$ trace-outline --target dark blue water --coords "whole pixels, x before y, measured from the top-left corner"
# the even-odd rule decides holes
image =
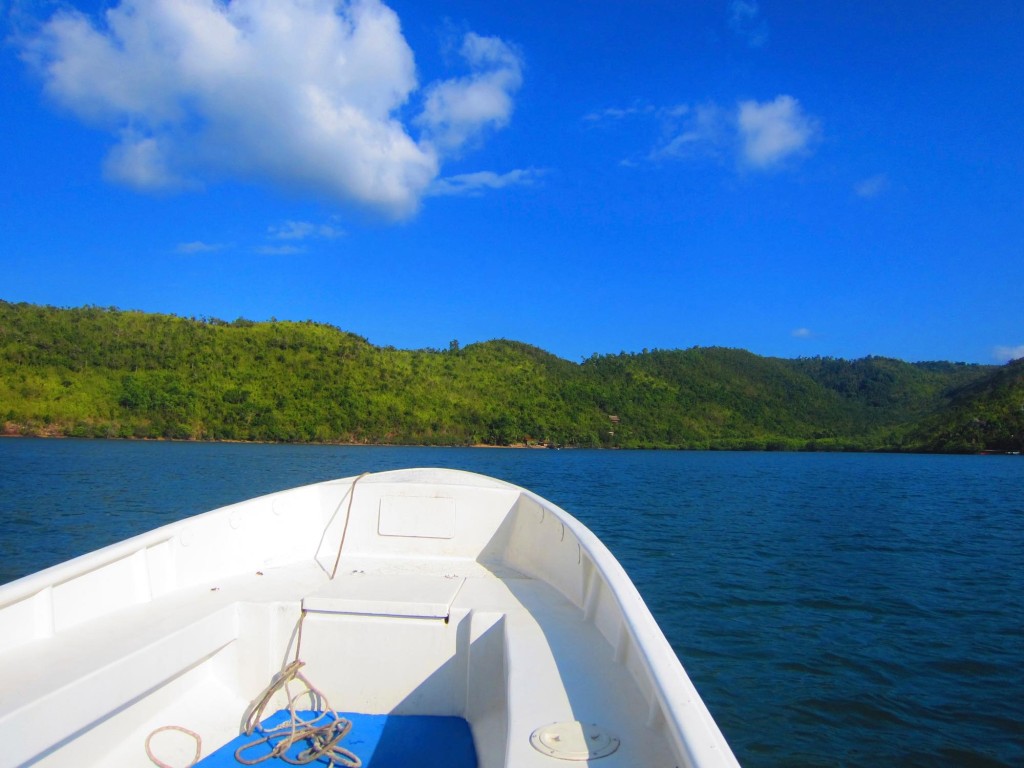
[[[530,488],[567,509],[597,533],[624,564],[674,646],[741,762],[748,766],[935,765],[1024,766],[1024,458],[1011,457],[485,450],[23,440],[0,440],[0,583],[170,521],[248,497],[318,480],[406,466],[450,466],[493,475]]]

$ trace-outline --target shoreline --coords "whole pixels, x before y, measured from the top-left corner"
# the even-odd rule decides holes
[[[915,455],[961,455],[996,456],[1022,456],[1024,452],[1016,451],[983,450],[966,452],[947,452],[886,449],[861,449],[847,448],[833,449],[742,447],[645,447],[597,446],[593,447],[565,446],[545,444],[526,444],[494,445],[482,443],[452,445],[420,443],[384,443],[340,441],[326,441],[320,442],[174,438],[105,437],[74,436],[52,433],[40,433],[26,434],[5,429],[0,434],[0,438],[54,440],[114,441],[156,443],[231,444],[353,447],[380,448],[460,448],[497,450],[567,450],[703,452],[726,453],[730,452],[749,453],[824,453]]]
[[[500,449],[533,450],[561,449],[563,447],[545,444],[530,444],[518,443],[506,445],[494,445],[482,443],[451,445],[420,443],[363,442],[345,441],[322,441],[318,442],[298,441],[178,438],[156,437],[102,437],[76,436],[44,431],[26,434],[20,431],[10,430],[8,425],[4,425],[4,429],[0,433],[0,439],[85,440],[102,440],[134,442],[166,442],[224,444],[291,445],[331,446],[348,447],[418,447]]]

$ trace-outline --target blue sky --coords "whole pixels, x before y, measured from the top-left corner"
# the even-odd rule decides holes
[[[510,337],[577,361],[594,353],[721,345],[773,356],[889,357],[991,363],[1024,356],[1024,5],[1017,0],[903,2],[740,0],[626,3],[332,2],[313,0],[118,0],[67,3],[0,0],[4,43],[0,51],[0,142],[0,298],[61,306],[95,305],[218,318],[317,320],[364,336],[377,345],[414,349]]]

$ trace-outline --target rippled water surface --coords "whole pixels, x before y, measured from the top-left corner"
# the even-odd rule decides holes
[[[454,467],[493,475],[529,488],[564,507],[598,534],[625,566],[665,631],[741,762],[747,766],[854,765],[1024,765],[1024,458],[808,454],[545,451],[67,441],[0,439],[0,583],[179,518],[252,496],[319,480],[407,466]]]

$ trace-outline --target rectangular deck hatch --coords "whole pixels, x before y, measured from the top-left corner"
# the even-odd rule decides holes
[[[456,508],[454,499],[446,497],[386,496],[380,499],[378,522],[378,534],[382,536],[422,538],[451,539],[455,536],[456,524]]]
[[[464,577],[411,574],[374,574],[353,573],[338,575],[334,580],[303,599],[303,608],[310,612],[424,618],[448,618],[453,601],[465,581]]]

